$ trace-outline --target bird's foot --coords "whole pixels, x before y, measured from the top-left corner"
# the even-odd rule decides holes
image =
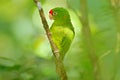
[[[49,32],[48,35],[52,35],[52,32]]]
[[[60,57],[59,50],[54,50],[55,55],[58,59]]]
[[[54,53],[59,53],[59,50],[54,50]]]

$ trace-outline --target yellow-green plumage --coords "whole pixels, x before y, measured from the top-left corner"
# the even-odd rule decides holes
[[[60,52],[60,56],[63,61],[65,54],[68,50],[69,49],[74,37],[74,33],[75,35],[74,30],[73,25],[72,25],[69,14],[65,9],[61,8],[55,8],[51,10],[54,10],[52,11],[56,13],[57,14],[53,16],[54,21],[50,29],[50,30],[52,34],[52,38],[54,42],[57,46]]]

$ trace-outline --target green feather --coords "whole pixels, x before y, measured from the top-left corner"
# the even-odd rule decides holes
[[[75,33],[74,34],[74,29],[72,23],[71,24],[69,13],[63,8],[54,8],[53,11],[54,12],[58,13],[54,16],[53,17],[54,21],[50,29],[50,30],[52,34],[52,38],[54,42],[57,46],[60,52],[60,56],[63,61],[65,55],[69,49],[74,37]]]

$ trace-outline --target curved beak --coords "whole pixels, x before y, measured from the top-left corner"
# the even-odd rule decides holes
[[[50,20],[53,20],[53,15],[49,13],[49,16]]]

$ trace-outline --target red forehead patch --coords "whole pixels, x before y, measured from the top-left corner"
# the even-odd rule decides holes
[[[53,15],[53,11],[52,8],[49,12],[49,14]]]

